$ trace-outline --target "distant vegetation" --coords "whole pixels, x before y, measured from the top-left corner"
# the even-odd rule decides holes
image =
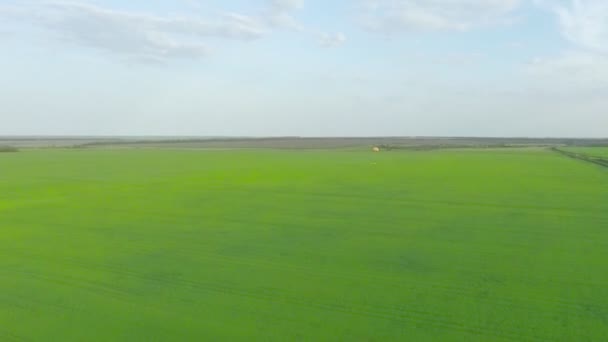
[[[255,138],[250,137],[168,138],[141,138],[118,137],[114,138],[85,138],[80,140],[62,141],[48,141],[55,146],[68,143],[68,145],[77,148],[99,148],[116,147],[127,148],[131,147],[158,148],[164,147],[175,148],[258,148],[281,149],[340,149],[367,148],[374,145],[384,151],[395,150],[423,150],[474,148],[492,148],[537,147],[568,146],[572,147],[583,146],[608,146],[608,139],[587,139],[513,138],[435,137],[369,137],[365,138],[349,137],[337,138],[277,137]],[[37,145],[44,142],[37,141]]]
[[[10,146],[0,146],[0,153],[13,152],[18,152],[18,149],[16,147]]]
[[[501,148],[511,148],[534,147],[546,147],[551,145],[539,144],[508,144],[504,143],[486,144],[459,144],[455,143],[449,144],[444,144],[437,143],[433,144],[407,145],[380,144],[378,147],[380,150],[387,151],[399,150],[422,151],[434,150],[443,149],[478,149]]]

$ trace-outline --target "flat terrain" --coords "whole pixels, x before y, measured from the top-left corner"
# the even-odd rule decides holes
[[[114,149],[31,150],[0,154],[0,341],[237,341],[268,340],[409,341],[608,341],[608,169],[541,148],[519,149],[405,151],[374,153],[366,151],[334,151]]]
[[[593,157],[596,157],[604,159],[608,159],[608,147],[575,147],[577,148],[571,147],[573,148],[567,148],[565,149],[566,151],[578,153],[586,155]]]

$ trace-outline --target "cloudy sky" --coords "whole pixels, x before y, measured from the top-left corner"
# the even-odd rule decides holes
[[[87,0],[57,1],[0,0],[0,135],[120,135],[303,136],[537,136],[608,137],[608,0],[247,0]]]

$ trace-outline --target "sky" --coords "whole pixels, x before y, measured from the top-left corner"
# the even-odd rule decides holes
[[[27,1],[0,0],[0,135],[309,136],[423,136],[608,137],[608,0],[184,0],[69,0]]]

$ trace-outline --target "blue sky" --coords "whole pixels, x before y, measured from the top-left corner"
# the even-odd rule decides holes
[[[0,36],[2,76],[0,80],[0,135],[118,135],[359,136],[538,136],[607,137],[608,131],[608,2],[601,0],[290,0],[147,0],[10,1],[0,0]]]

